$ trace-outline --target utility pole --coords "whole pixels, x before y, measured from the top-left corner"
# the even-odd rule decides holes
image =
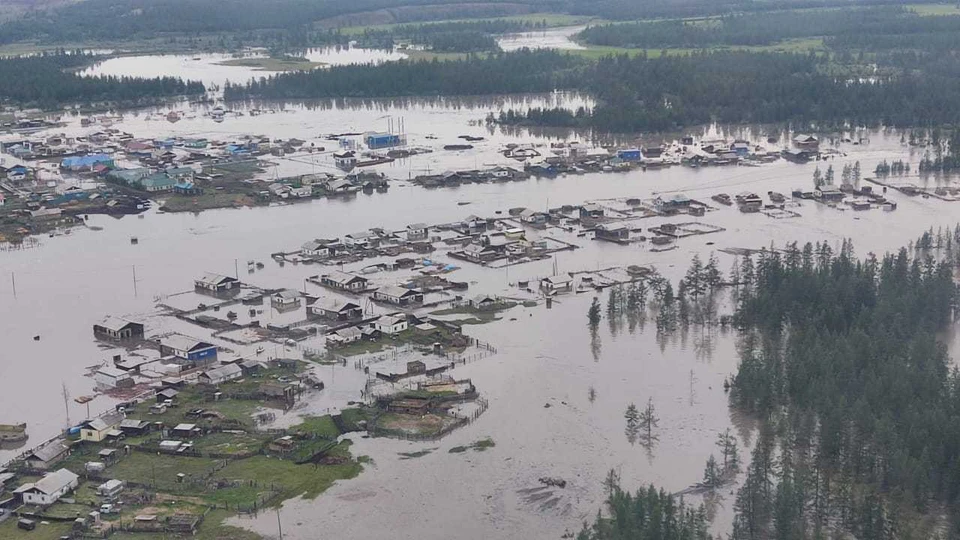
[[[15,273],[11,271],[11,279],[12,285],[13,295],[16,300],[17,297],[16,286],[15,277]]]
[[[133,285],[134,289],[135,297],[138,295],[137,286],[137,281],[135,265],[132,265],[133,281]]]
[[[280,510],[278,506],[277,510],[277,514],[278,526],[279,536],[280,540],[284,539],[283,538],[282,527],[280,516]]]
[[[239,279],[238,260],[236,257],[235,259],[235,277],[238,281]]]
[[[62,394],[64,401],[66,417],[66,424],[68,430],[70,428],[69,405],[69,393],[66,386],[65,382],[62,382]]]

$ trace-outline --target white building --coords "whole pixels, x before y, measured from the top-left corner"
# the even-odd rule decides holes
[[[218,384],[238,379],[242,377],[242,368],[236,364],[228,364],[223,366],[205,371],[199,375],[198,382],[209,384]]]
[[[93,377],[98,386],[102,388],[124,388],[134,386],[134,381],[129,373],[120,369],[109,366],[98,368]]]
[[[22,484],[14,493],[20,496],[25,504],[33,504],[43,506],[48,506],[54,503],[77,487],[80,479],[76,474],[66,469],[60,470],[46,474],[43,478],[35,483]]]
[[[375,328],[385,334],[395,334],[408,329],[408,322],[405,316],[399,315],[385,315],[376,320],[374,324]]]

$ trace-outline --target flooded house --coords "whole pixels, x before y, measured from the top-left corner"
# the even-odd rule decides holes
[[[790,148],[792,149],[787,149],[782,152],[782,156],[787,160],[796,163],[805,163],[816,157],[816,152],[808,149],[800,148]]]
[[[825,184],[815,188],[814,193],[815,198],[824,201],[840,201],[845,197],[844,193],[834,185]]]
[[[806,149],[817,149],[819,146],[819,139],[811,134],[797,134],[792,141],[794,145],[799,148]]]
[[[182,363],[185,362],[197,365],[208,365],[216,361],[217,357],[217,349],[215,345],[187,336],[179,334],[175,334],[162,338],[159,341],[161,355],[169,355],[173,356]]]
[[[572,291],[573,287],[573,278],[569,273],[564,273],[542,279],[540,285],[545,294],[549,295],[554,294]]]
[[[343,237],[343,242],[345,246],[357,249],[374,249],[379,246],[380,238],[377,234],[372,231],[363,231],[361,232],[348,234]]]
[[[426,240],[428,235],[428,226],[422,223],[415,223],[406,226],[405,231],[407,241],[413,242]]]
[[[213,273],[207,273],[194,282],[195,288],[200,291],[215,293],[226,293],[239,288],[240,283],[238,279],[231,277]]]
[[[143,324],[130,321],[122,318],[112,316],[108,316],[99,322],[93,325],[93,329],[95,337],[103,339],[116,340],[139,339],[144,339],[145,327]]]
[[[353,327],[344,328],[327,335],[326,340],[328,346],[341,346],[359,341],[363,335],[362,331],[358,327]]]
[[[271,295],[271,304],[278,309],[288,309],[298,307],[301,301],[301,296],[298,291],[290,289],[286,289],[277,292]]]
[[[111,366],[106,366],[98,368],[94,373],[93,377],[98,387],[107,389],[114,388],[128,388],[133,387],[135,383],[131,374],[127,371]]]
[[[301,247],[300,255],[304,257],[319,258],[327,258],[336,255],[337,250],[342,247],[338,239],[317,239],[304,243]]]
[[[595,239],[618,243],[624,243],[629,241],[630,230],[625,224],[619,223],[605,223],[597,225],[595,229]]]
[[[519,214],[520,221],[525,224],[535,226],[540,226],[546,224],[549,219],[549,215],[546,213],[527,208],[521,211]]]
[[[323,275],[320,280],[322,285],[334,289],[352,292],[362,292],[367,289],[369,281],[365,278],[361,276],[341,271],[334,271],[330,273]]]
[[[604,217],[604,208],[598,204],[592,203],[588,203],[581,206],[579,211],[580,219],[598,219]]]
[[[60,469],[54,472],[47,473],[43,478],[34,483],[26,483],[15,489],[14,494],[20,498],[24,504],[29,504],[41,506],[50,506],[75,489],[79,483],[79,476],[68,469]]]
[[[307,307],[309,314],[326,319],[341,322],[357,320],[362,318],[362,310],[361,306],[353,302],[339,299],[319,299]]]
[[[395,285],[387,285],[374,291],[372,296],[374,300],[400,306],[406,306],[423,302],[423,293],[416,289],[411,289]]]
[[[341,152],[335,152],[333,155],[335,166],[346,171],[352,170],[356,166],[357,162],[356,152],[348,150]]]
[[[687,196],[680,193],[679,193],[668,196],[658,196],[654,201],[654,206],[657,211],[663,214],[669,215],[678,213],[690,207],[692,200]]]

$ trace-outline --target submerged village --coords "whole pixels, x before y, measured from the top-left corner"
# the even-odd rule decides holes
[[[862,176],[859,167],[832,181],[803,186],[791,191],[717,193],[701,200],[678,193],[581,201],[578,205],[503,208],[490,215],[473,215],[464,207],[462,220],[442,223],[411,222],[399,230],[371,227],[334,238],[303,231],[300,239],[255,259],[237,261],[232,275],[198,270],[193,283],[157,298],[151,314],[105,313],[88,329],[103,353],[87,362],[96,394],[62,398],[87,407],[86,417],[50,440],[27,439],[29,427],[8,418],[0,429],[0,441],[20,453],[0,468],[0,531],[45,529],[63,537],[103,538],[115,534],[190,535],[231,515],[256,515],[297,495],[315,496],[338,480],[357,476],[367,461],[351,452],[349,433],[416,441],[435,441],[481,417],[494,403],[459,368],[497,355],[497,345],[471,336],[474,326],[519,316],[517,310],[551,309],[568,297],[659,278],[655,266],[636,264],[559,269],[555,256],[598,242],[648,255],[674,250],[694,237],[708,239],[727,230],[709,217],[729,212],[757,214],[750,219],[792,219],[811,204],[837,211],[893,211],[898,207],[887,191],[950,200],[956,194]],[[313,141],[250,137],[242,140],[146,139],[106,127],[89,136],[36,138],[18,133],[1,141],[0,219],[9,250],[30,247],[31,235],[66,234],[92,214],[141,214],[157,203],[166,212],[267,204],[290,204],[319,197],[349,197],[386,191],[395,180],[371,167],[415,153],[465,151],[477,140],[431,148],[407,147],[402,134],[372,133],[329,136]],[[714,141],[686,138],[659,146],[608,148],[567,143],[506,145],[498,151],[510,165],[423,175],[404,180],[417,189],[450,187],[466,183],[521,181],[529,178],[679,167],[757,167],[778,160],[827,162],[841,153],[812,136],[797,134],[780,147],[777,142]],[[509,271],[515,265],[554,260],[552,273],[511,282],[509,295],[491,295],[462,275],[467,268]],[[270,177],[270,160],[316,155],[327,171],[284,178]],[[267,288],[257,278],[266,265],[309,267],[309,278],[284,288]],[[492,438],[482,438],[449,452],[481,452],[497,443]],[[103,413],[97,410],[97,394],[120,401]],[[546,475],[539,482],[552,489],[567,484],[565,479]]]

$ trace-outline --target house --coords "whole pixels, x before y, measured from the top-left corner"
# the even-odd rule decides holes
[[[407,374],[426,374],[426,364],[418,359],[413,361],[407,362]]]
[[[757,194],[750,192],[742,192],[734,197],[739,207],[760,207],[763,203],[762,198]]]
[[[810,161],[815,153],[804,149],[794,148],[785,150],[782,152],[782,156],[789,161],[796,163],[804,163]]]
[[[271,297],[271,301],[272,305],[278,308],[288,308],[295,307],[300,305],[300,294],[297,290],[286,289],[275,293]]]
[[[604,209],[599,205],[591,203],[581,205],[579,214],[581,219],[587,218],[594,219],[600,218],[604,217]]]
[[[324,258],[332,256],[336,254],[336,250],[340,245],[338,240],[317,239],[304,243],[301,247],[301,255],[305,257]]]
[[[195,289],[217,293],[227,292],[235,288],[239,288],[240,283],[238,279],[214,273],[206,273],[200,278],[195,281]]]
[[[140,420],[127,418],[121,421],[118,429],[124,434],[130,436],[138,436],[146,434],[150,431],[151,424],[148,422]]]
[[[371,249],[376,248],[379,244],[379,237],[371,231],[362,231],[364,232],[353,233],[345,235],[343,241],[345,246],[361,249]]]
[[[336,195],[337,194],[347,194],[356,192],[359,188],[353,185],[349,180],[341,178],[333,180],[327,183],[325,188],[328,193]]]
[[[327,336],[327,341],[328,345],[339,345],[352,343],[360,340],[362,336],[362,331],[356,327],[349,327],[338,330]]]
[[[154,173],[142,178],[138,182],[143,190],[151,193],[172,191],[176,185],[177,181],[164,173]]]
[[[380,288],[373,292],[373,299],[379,301],[401,306],[405,306],[414,303],[423,303],[423,294],[419,290],[406,288],[395,285],[389,285]]]
[[[24,504],[30,504],[42,506],[50,506],[77,487],[79,483],[79,476],[66,469],[60,469],[54,472],[48,473],[40,480],[34,483],[26,483],[16,489],[14,494],[19,496]]]
[[[385,334],[395,334],[408,329],[408,322],[405,316],[399,315],[386,315],[377,319],[374,323],[374,328]]]
[[[642,151],[638,148],[629,148],[627,149],[622,149],[617,151],[616,156],[624,161],[640,161],[642,158]]]
[[[255,374],[260,372],[263,367],[259,361],[250,359],[243,361],[238,364],[239,365],[244,376],[251,375]]]
[[[367,289],[368,284],[368,280],[360,276],[340,271],[334,271],[329,274],[321,276],[321,284],[328,287],[335,289],[353,292],[361,292]]]
[[[139,183],[142,179],[152,174],[149,168],[133,168],[131,169],[122,169],[112,170],[107,173],[106,180],[125,185],[131,185],[135,183]]]
[[[130,321],[118,317],[108,316],[101,321],[93,325],[94,335],[99,338],[104,338],[116,340],[137,339],[143,339],[145,334],[145,327],[143,324]]]
[[[731,144],[730,150],[735,153],[740,157],[747,157],[750,152],[750,146],[748,142],[739,140],[735,141]]]
[[[238,364],[228,364],[223,366],[202,372],[198,377],[198,382],[205,384],[215,385],[239,379],[243,376],[243,370]]]
[[[524,209],[519,215],[521,222],[530,225],[541,225],[546,224],[549,218],[548,214],[530,209]]]
[[[480,264],[495,260],[503,256],[503,246],[486,245],[471,243],[462,250],[461,255],[466,259],[472,262]]]
[[[105,439],[111,431],[117,430],[125,417],[122,413],[117,412],[110,413],[86,422],[81,425],[80,434],[80,440],[92,442],[101,442]]]
[[[630,229],[625,225],[621,223],[604,223],[598,225],[595,229],[595,238],[599,240],[609,241],[619,243],[627,242],[629,238]]]
[[[106,154],[91,154],[84,156],[74,156],[66,158],[61,162],[60,167],[67,170],[77,172],[87,170],[92,170],[95,165],[100,164],[110,167],[114,167],[114,162],[113,158]]]
[[[546,294],[552,294],[571,291],[573,287],[573,277],[569,274],[565,273],[545,278],[541,281],[541,289],[543,289]]]
[[[357,162],[356,152],[352,151],[344,151],[342,152],[335,152],[333,156],[336,167],[349,171],[355,167]]]
[[[309,312],[314,315],[328,319],[339,321],[345,321],[356,320],[362,318],[362,310],[361,306],[353,302],[337,299],[319,299],[309,306]]]
[[[62,440],[58,439],[34,450],[25,456],[24,461],[29,468],[42,470],[48,469],[68,456],[70,451],[69,447]]]
[[[194,424],[184,423],[176,425],[170,432],[171,436],[184,439],[192,438],[202,434],[202,430]]]
[[[406,237],[408,241],[422,241],[426,239],[428,235],[428,226],[422,223],[414,223],[406,226]]]
[[[470,300],[469,303],[470,306],[476,309],[488,309],[493,307],[499,303],[498,299],[496,297],[487,295],[478,295]]]
[[[825,201],[837,201],[842,200],[845,196],[841,190],[834,185],[829,185],[825,184],[814,189],[814,196],[819,199]]]
[[[200,364],[209,364],[216,361],[217,353],[217,349],[215,345],[188,336],[176,334],[160,339],[160,349],[161,355],[172,355],[179,359]]]
[[[802,148],[806,148],[815,149],[819,146],[819,142],[818,138],[812,135],[808,134],[797,134],[793,139],[793,144],[798,147]]]
[[[662,213],[675,213],[681,209],[689,207],[692,202],[690,198],[683,194],[679,193],[664,197],[659,195],[655,200],[654,203],[656,210]]]
[[[98,387],[103,388],[132,388],[135,384],[134,380],[129,372],[110,366],[106,366],[97,369],[94,373],[93,377],[96,382]]]

